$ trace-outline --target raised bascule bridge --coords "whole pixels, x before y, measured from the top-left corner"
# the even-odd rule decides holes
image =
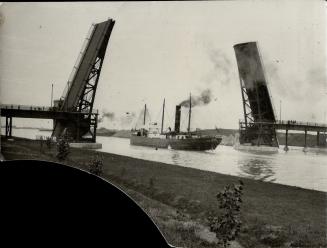
[[[239,122],[239,132],[240,134],[239,141],[241,145],[264,146],[279,147],[278,140],[276,134],[276,130],[285,130],[285,150],[288,150],[288,130],[303,131],[304,133],[303,147],[307,147],[307,132],[316,132],[317,136],[317,146],[322,144],[326,145],[326,139],[327,125],[323,124],[304,122],[285,120],[277,120],[272,102],[272,100],[264,73],[264,68],[261,59],[260,53],[256,42],[249,42],[235,45],[234,49],[237,61],[240,83],[244,116],[244,120]],[[324,137],[324,142],[320,142],[323,135]]]
[[[92,25],[85,40],[79,55],[71,73],[63,93],[60,99],[54,101],[53,107],[43,106],[14,105],[10,104],[5,105],[1,105],[1,116],[6,118],[5,133],[6,137],[12,137],[12,128],[13,118],[27,118],[50,119],[54,120],[52,136],[58,138],[66,134],[72,142],[96,142],[96,132],[98,116],[98,112],[93,110],[93,106],[97,87],[108,43],[115,21],[109,18],[107,21]]]

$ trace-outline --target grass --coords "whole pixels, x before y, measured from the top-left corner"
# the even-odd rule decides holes
[[[206,220],[210,213],[219,214],[218,205],[215,195],[227,185],[238,182],[238,177],[231,176],[189,168],[138,159],[107,153],[103,153],[103,177],[112,182],[130,195],[151,216],[170,243],[177,246],[194,247],[217,247],[213,244],[210,244],[203,233],[208,224]],[[327,247],[326,240],[326,208],[327,193],[248,179],[242,179],[245,185],[243,193],[241,215],[243,226],[237,242],[244,247]],[[44,144],[41,151],[39,142],[23,139],[15,139],[15,141],[7,141],[2,139],[1,145],[3,154],[6,159],[37,159],[55,161],[55,145],[49,150]],[[72,149],[65,164],[87,170],[87,165],[94,155],[94,151],[76,149]]]

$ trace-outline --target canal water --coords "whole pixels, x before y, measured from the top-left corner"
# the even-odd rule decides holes
[[[193,151],[181,151],[165,149],[159,149],[137,146],[131,146],[128,138],[106,137],[97,136],[97,142],[102,143],[102,147],[99,151],[112,153],[136,158],[173,164],[177,166],[182,166],[226,174],[283,184],[288,185],[297,186],[303,188],[318,190],[327,192],[327,153],[309,152],[304,153],[301,147],[290,147],[290,151],[286,152],[281,147],[278,153],[273,154],[257,153],[253,153],[242,151],[237,151],[232,147],[219,145],[214,151],[199,152]],[[38,135],[49,136],[50,132],[41,131],[32,129],[13,129],[13,136],[24,137],[33,139]]]

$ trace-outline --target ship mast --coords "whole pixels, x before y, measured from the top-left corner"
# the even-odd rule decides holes
[[[164,122],[164,118],[165,104],[165,100],[164,98],[163,105],[162,119],[161,130],[161,134],[163,134],[163,128]]]
[[[146,105],[145,103],[144,116],[144,120],[143,124],[145,127],[146,115]]]
[[[190,128],[191,114],[191,107],[192,109],[191,104],[191,94],[190,94],[189,109],[189,116],[188,123],[188,127],[187,131],[190,132]]]

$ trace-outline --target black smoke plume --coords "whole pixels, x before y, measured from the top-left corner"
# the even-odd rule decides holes
[[[98,118],[98,123],[100,123],[104,121],[104,118],[106,118],[112,121],[115,119],[115,114],[112,112],[108,112],[104,110],[102,112],[102,116],[101,114]]]
[[[98,119],[98,123],[102,123],[103,121],[103,116],[99,116]]]
[[[120,124],[123,126],[125,126],[131,124],[134,119],[136,115],[134,112],[124,112],[126,113],[122,116],[121,116],[120,120]]]
[[[103,111],[102,114],[102,115],[104,118],[108,118],[110,120],[114,120],[115,118],[115,114],[112,112]]]
[[[203,106],[209,104],[212,100],[213,96],[211,90],[209,89],[205,89],[199,94],[201,95],[195,96],[191,96],[191,105],[192,107],[199,106]],[[188,98],[181,102],[179,105],[185,107],[189,107],[190,105],[190,99]]]

